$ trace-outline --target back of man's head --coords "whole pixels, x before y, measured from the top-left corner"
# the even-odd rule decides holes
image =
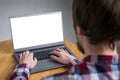
[[[79,26],[87,33],[84,35],[88,36],[88,38],[91,44],[95,44],[94,45],[103,43],[108,44],[110,48],[114,49],[115,43],[116,41],[120,40],[120,0],[73,0],[73,17],[74,27]]]

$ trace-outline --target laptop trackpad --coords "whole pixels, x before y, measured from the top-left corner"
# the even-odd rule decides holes
[[[50,59],[44,59],[46,60],[42,60],[38,61],[37,65],[31,70],[31,73],[34,73],[35,72],[47,70],[60,67],[65,66],[65,65],[58,62],[54,61]]]

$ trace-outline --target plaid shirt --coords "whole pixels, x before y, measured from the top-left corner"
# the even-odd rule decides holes
[[[116,56],[112,56],[96,55],[90,55],[92,56],[88,56],[84,58],[81,62],[79,60],[75,59],[74,62],[68,64],[68,67],[70,67],[70,70],[67,72],[63,72],[65,73],[57,74],[43,79],[46,80],[120,80],[120,55]],[[30,69],[24,66],[22,65],[24,64],[20,64],[20,65],[16,67],[12,75],[10,80],[28,80],[29,75],[30,73],[29,71]]]

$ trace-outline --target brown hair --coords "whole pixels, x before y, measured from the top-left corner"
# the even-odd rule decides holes
[[[119,40],[120,40],[120,0],[73,0],[73,19],[74,27],[79,26],[83,29],[84,29],[86,33],[85,35],[88,36],[90,42],[93,44],[107,43],[108,44],[110,48],[114,49],[115,45],[115,42]]]

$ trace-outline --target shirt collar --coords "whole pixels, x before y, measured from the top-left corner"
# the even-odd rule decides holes
[[[111,55],[88,55],[90,56],[86,56],[83,60],[85,62],[99,63],[102,64],[120,64],[120,55],[113,56]]]

